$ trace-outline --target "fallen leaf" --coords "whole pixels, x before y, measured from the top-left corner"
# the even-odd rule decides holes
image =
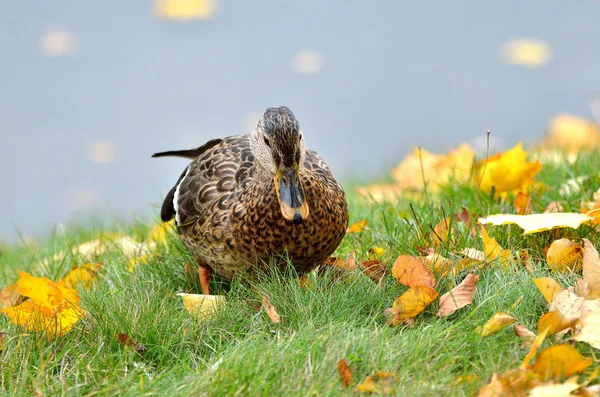
[[[410,287],[407,291],[394,301],[391,309],[386,312],[390,318],[390,326],[396,326],[409,319],[413,318],[419,314],[438,297],[438,293],[432,288],[425,286]]]
[[[495,333],[499,331],[507,326],[516,322],[516,320],[514,317],[502,312],[498,312],[493,315],[485,324],[481,332],[482,337]]]
[[[449,217],[444,219],[439,223],[435,226],[430,234],[430,239],[432,244],[435,248],[439,248],[443,246],[447,241],[450,236],[451,232],[450,227],[451,218]]]
[[[554,301],[554,297],[559,293],[563,291],[563,289],[557,281],[551,278],[547,277],[541,278],[534,278],[532,279],[535,284],[542,294],[547,303],[550,304]]]
[[[427,268],[418,258],[408,255],[400,255],[395,261],[392,268],[392,274],[400,283],[409,287],[413,287],[424,286],[433,288],[435,281],[433,274]]]
[[[346,360],[342,359],[338,361],[337,365],[337,369],[340,375],[344,389],[350,386],[352,382],[352,373],[348,364]]]
[[[92,284],[98,275],[98,271],[102,268],[103,264],[102,261],[98,263],[88,263],[74,268],[62,279],[67,286],[72,288],[76,288],[77,286],[81,286],[85,288],[90,288]]]
[[[73,327],[86,313],[79,308],[79,295],[76,290],[69,287],[62,281],[56,283],[46,278],[38,278],[19,270],[19,279],[17,285],[19,295],[30,298],[15,306],[8,306],[0,311],[6,314],[12,323],[20,325],[30,331],[43,332],[50,338],[61,336],[72,329]]]
[[[463,250],[459,252],[461,254],[468,258],[478,261],[482,262],[486,260],[486,256],[484,252],[473,248],[464,248]]]
[[[271,320],[272,322],[276,324],[280,322],[280,316],[271,302],[268,296],[264,295],[262,297],[263,306],[265,309],[265,311]]]
[[[395,375],[393,373],[380,371],[373,375],[369,376],[364,380],[357,386],[357,391],[366,392],[377,394],[388,394],[396,392],[394,388],[396,381]]]
[[[527,391],[540,384],[541,383],[537,374],[530,370],[526,369],[516,369],[514,370],[510,370],[499,376],[496,374],[493,375],[490,383],[482,388],[477,395],[477,397],[510,397],[525,396]]]
[[[530,256],[528,250],[524,249],[523,248],[519,254],[520,263],[525,266],[525,267],[528,271],[533,272],[535,271],[535,268],[533,264]]]
[[[149,232],[147,239],[152,242],[160,244],[165,244],[167,240],[167,235],[173,233],[175,227],[174,220],[167,222],[160,222],[153,226]]]
[[[346,232],[347,234],[354,233],[358,233],[362,232],[365,227],[366,227],[368,223],[368,219],[362,219],[361,221],[354,223],[348,227]]]
[[[516,224],[523,229],[523,234],[530,234],[557,228],[571,228],[576,229],[582,224],[588,222],[594,218],[586,214],[570,213],[543,213],[541,214],[520,215],[508,214],[499,214],[491,215],[485,218],[478,218],[477,222],[481,224],[503,225],[512,224]]]
[[[488,235],[487,230],[482,225],[481,230],[481,236],[483,240],[484,246],[484,253],[486,257],[488,262],[493,262],[497,261],[500,266],[505,266],[510,263],[512,256],[511,252],[508,250],[503,250],[496,240]]]
[[[593,300],[585,300],[582,305],[581,316],[580,321],[581,331],[572,337],[571,339],[589,344],[596,349],[600,350],[600,299]]]
[[[378,257],[382,257],[385,253],[386,251],[385,249],[380,247],[374,246],[373,248],[369,249],[369,253],[372,253]]]
[[[540,353],[531,367],[531,370],[538,374],[543,381],[556,380],[560,380],[560,378],[567,378],[575,374],[582,372],[594,362],[591,358],[586,359],[572,346],[565,344],[560,344],[551,346]]]
[[[564,207],[559,203],[561,202],[551,202],[546,208],[544,211],[544,213],[557,213],[564,212]]]
[[[581,317],[581,312],[584,301],[584,298],[576,295],[573,291],[574,287],[570,287],[555,295],[554,299],[550,307],[550,311],[558,311],[564,317],[566,322],[572,322],[577,320]]]
[[[471,273],[458,285],[440,297],[440,306],[437,315],[440,317],[444,317],[453,313],[457,310],[471,303],[473,300],[476,289],[476,285],[479,280],[479,276]]]
[[[560,272],[569,271],[576,271],[581,269],[583,256],[583,249],[582,245],[565,238],[564,238],[553,241],[548,250],[546,258],[548,264],[552,270]]]
[[[514,325],[514,329],[515,335],[521,338],[535,338],[536,334],[531,331],[521,324],[518,324],[518,323]]]
[[[587,213],[594,217],[593,224],[598,226],[600,223],[600,211],[598,211],[600,208],[600,189],[594,193],[593,197],[593,201],[589,202],[582,202],[580,208],[580,213]]]
[[[551,383],[539,385],[535,387],[529,391],[528,397],[566,397],[573,396],[572,392],[580,388],[580,385],[575,381],[570,381],[563,383]]]
[[[117,335],[117,341],[122,345],[126,347],[133,347],[133,348],[138,354],[142,354],[148,350],[148,348],[141,344],[136,342],[128,335],[124,333],[122,333]]]
[[[532,208],[531,197],[520,190],[516,195],[514,204],[515,204],[516,213],[519,215],[526,215],[532,213]]]
[[[441,255],[436,253],[431,254],[426,256],[419,259],[426,265],[427,269],[439,277],[442,277],[448,273],[452,268],[452,261],[446,258]]]
[[[183,303],[186,310],[191,314],[201,319],[205,319],[213,316],[219,306],[223,305],[226,301],[225,296],[217,295],[209,295],[195,294],[179,293],[176,295],[182,297]]]
[[[15,305],[21,302],[22,298],[18,291],[18,287],[16,283],[8,285],[0,291],[0,309],[3,309],[9,306]]]
[[[384,278],[386,274],[388,269],[386,265],[382,262],[378,260],[369,260],[361,263],[360,266],[362,272],[374,282],[378,285],[383,278]]]
[[[516,189],[525,190],[533,184],[533,178],[541,169],[541,165],[538,161],[531,162],[527,162],[527,152],[522,149],[522,144],[520,143],[503,153],[499,153],[480,162],[477,165],[475,174],[477,183],[484,192],[490,194],[493,188],[495,192],[500,194],[516,190]]]
[[[531,346],[529,351],[523,360],[522,365],[521,363],[520,369],[525,369],[529,368],[529,365],[531,361],[535,356],[539,348],[545,339],[548,333],[548,329],[545,329],[536,336]]]
[[[563,316],[560,312],[556,311],[550,311],[541,316],[538,323],[538,332],[547,331],[547,335],[553,335],[562,331],[569,328],[573,327],[577,321],[577,319],[568,319]]]
[[[589,240],[584,238],[584,242],[583,265],[582,263],[583,271],[583,278],[587,283],[591,293],[600,294],[600,258],[598,253],[593,244]]]

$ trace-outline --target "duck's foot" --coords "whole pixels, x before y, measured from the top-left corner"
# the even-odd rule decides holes
[[[202,294],[207,295],[211,295],[209,287],[209,282],[212,275],[212,269],[209,267],[201,266],[201,264],[198,268],[199,278],[201,286]]]

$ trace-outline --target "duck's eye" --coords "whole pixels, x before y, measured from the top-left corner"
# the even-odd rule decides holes
[[[300,133],[299,140],[302,141],[303,137],[302,133],[301,135]]]
[[[270,147],[270,143],[268,139],[265,137],[264,140],[265,144],[269,147]]]

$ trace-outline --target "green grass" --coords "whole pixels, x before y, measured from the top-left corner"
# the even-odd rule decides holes
[[[537,320],[548,308],[530,278],[551,275],[543,259],[542,249],[559,236],[586,237],[596,244],[600,243],[598,233],[585,225],[577,230],[561,230],[524,237],[516,226],[490,227],[490,232],[505,248],[529,250],[537,270],[532,275],[526,269],[473,269],[482,277],[473,303],[447,318],[437,319],[437,300],[415,319],[415,326],[390,328],[383,312],[405,289],[388,276],[384,290],[359,272],[337,281],[331,272],[318,276],[311,273],[312,288],[301,288],[296,278],[276,273],[251,284],[235,281],[228,288],[217,280],[212,286],[215,293],[227,295],[226,307],[209,320],[199,320],[186,313],[176,292],[199,291],[196,275],[184,273],[183,262],[194,262],[176,239],[170,239],[147,264],[140,264],[132,274],[127,270],[128,260],[117,250],[108,251],[95,259],[105,263],[101,278],[91,290],[80,289],[82,307],[90,313],[69,334],[52,340],[23,330],[0,315],[0,330],[8,334],[0,358],[0,392],[10,395],[106,395],[131,396],[150,395],[331,396],[353,394],[357,383],[379,370],[396,374],[396,395],[404,396],[474,395],[493,373],[518,367],[526,353],[510,327],[483,339],[475,330],[497,311],[509,312],[530,329],[536,330]],[[376,245],[387,249],[382,259],[390,268],[398,254],[418,254],[417,226],[409,206],[412,202],[416,216],[425,231],[464,206],[473,216],[515,211],[511,199],[493,199],[468,186],[451,185],[424,200],[403,200],[398,204],[369,205],[362,202],[349,190],[351,221],[367,218],[370,224],[361,234],[347,235],[337,254],[343,257],[355,250],[359,259],[367,259],[369,249]],[[578,211],[581,200],[589,200],[600,185],[600,152],[582,156],[574,165],[545,165],[537,180],[548,186],[534,196],[534,210],[541,212],[549,202],[560,200],[566,211]],[[73,256],[44,268],[36,265],[43,257],[98,236],[103,231],[78,229],[63,235],[53,234],[36,249],[5,247],[0,258],[0,287],[17,280],[17,269],[56,280],[65,275],[72,266],[82,264],[84,259]],[[439,251],[448,258],[464,247],[482,248],[481,239],[464,231]],[[258,313],[251,307],[261,301],[255,290],[270,296],[283,321],[274,325],[262,309]],[[335,364],[344,357],[351,367],[355,381],[350,389],[343,389]],[[582,191],[561,197],[558,189],[567,179],[583,175],[590,176],[582,182]],[[108,231],[143,239],[150,225],[139,224]],[[123,332],[148,350],[137,352],[135,348],[122,346],[116,337]],[[460,281],[449,275],[438,282],[440,295]],[[583,343],[576,346],[587,356],[594,357],[594,368],[598,367],[597,353]],[[562,285],[572,285],[575,275],[557,276]],[[459,382],[458,376],[477,375],[473,381]]]

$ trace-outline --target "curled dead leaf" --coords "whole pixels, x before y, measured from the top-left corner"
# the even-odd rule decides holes
[[[498,312],[493,315],[485,324],[482,329],[481,333],[482,337],[495,333],[499,331],[507,326],[516,322],[516,320],[514,317],[502,312]]]
[[[472,302],[476,291],[476,285],[479,280],[479,276],[474,274],[468,274],[460,284],[443,295],[440,299],[440,306],[437,315],[440,317],[444,317],[450,315],[460,308],[464,307]]]
[[[263,306],[265,309],[265,311],[271,320],[272,322],[276,324],[280,322],[280,317],[277,311],[274,306],[271,302],[268,296],[264,295],[262,297]]]
[[[600,350],[600,299],[596,299],[594,300],[585,300],[582,305],[580,323],[581,327],[581,331],[571,338],[574,340],[583,342],[588,344],[596,349]]]
[[[552,242],[547,252],[547,262],[551,269],[558,272],[573,271],[580,270],[582,265],[583,253],[583,249],[582,245],[565,238],[561,238]]]

